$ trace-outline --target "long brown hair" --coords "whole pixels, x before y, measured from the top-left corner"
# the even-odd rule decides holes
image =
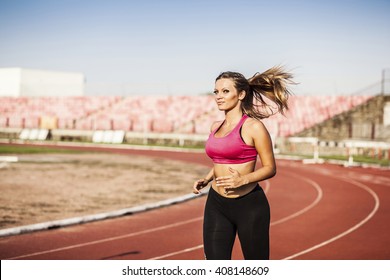
[[[235,83],[235,87],[239,93],[245,91],[246,95],[242,101],[241,106],[244,113],[251,117],[258,119],[266,118],[279,112],[283,114],[285,110],[288,110],[288,98],[291,94],[291,93],[288,87],[289,84],[296,84],[292,81],[293,75],[287,72],[280,66],[275,66],[262,73],[257,73],[248,79],[240,73],[230,71],[221,73],[216,79],[216,81],[220,79],[230,79]]]

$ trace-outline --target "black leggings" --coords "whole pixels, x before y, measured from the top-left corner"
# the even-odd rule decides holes
[[[261,187],[258,184],[250,193],[238,198],[226,198],[220,195],[212,188],[210,188],[205,208],[203,231],[203,238],[205,254],[206,259],[215,260],[226,260],[231,259],[232,250],[237,232],[240,241],[243,254],[245,259],[256,260],[265,259],[269,259],[269,238],[270,210],[268,201]]]

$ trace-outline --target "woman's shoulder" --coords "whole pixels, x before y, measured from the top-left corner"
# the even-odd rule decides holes
[[[262,121],[251,117],[248,117],[245,121],[243,125],[243,128],[249,132],[256,133],[263,132],[267,132],[267,130],[265,126]]]
[[[212,132],[218,128],[223,122],[224,121],[214,121],[211,126],[210,128],[210,132]]]

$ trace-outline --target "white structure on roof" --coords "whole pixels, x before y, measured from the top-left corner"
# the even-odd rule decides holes
[[[0,68],[0,96],[18,97],[23,96],[27,97],[40,96],[84,96],[85,79],[83,73],[71,72],[65,72],[51,71],[17,68]]]

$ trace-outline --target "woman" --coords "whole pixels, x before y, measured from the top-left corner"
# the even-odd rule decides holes
[[[269,259],[269,237],[270,211],[268,201],[258,182],[271,178],[276,174],[276,167],[271,140],[268,131],[260,120],[278,112],[283,114],[284,110],[288,109],[287,100],[290,94],[287,86],[291,81],[292,75],[283,71],[282,67],[274,67],[262,73],[257,73],[247,80],[242,74],[234,72],[223,72],[216,78],[214,94],[218,109],[225,112],[225,121],[215,122],[211,127],[211,133],[206,143],[206,153],[212,160],[214,165],[206,177],[195,182],[192,191],[197,194],[212,181],[205,208],[203,231],[204,250],[206,259],[230,259],[236,234],[237,232],[245,259]],[[261,161],[261,167],[256,169],[257,154]]]

